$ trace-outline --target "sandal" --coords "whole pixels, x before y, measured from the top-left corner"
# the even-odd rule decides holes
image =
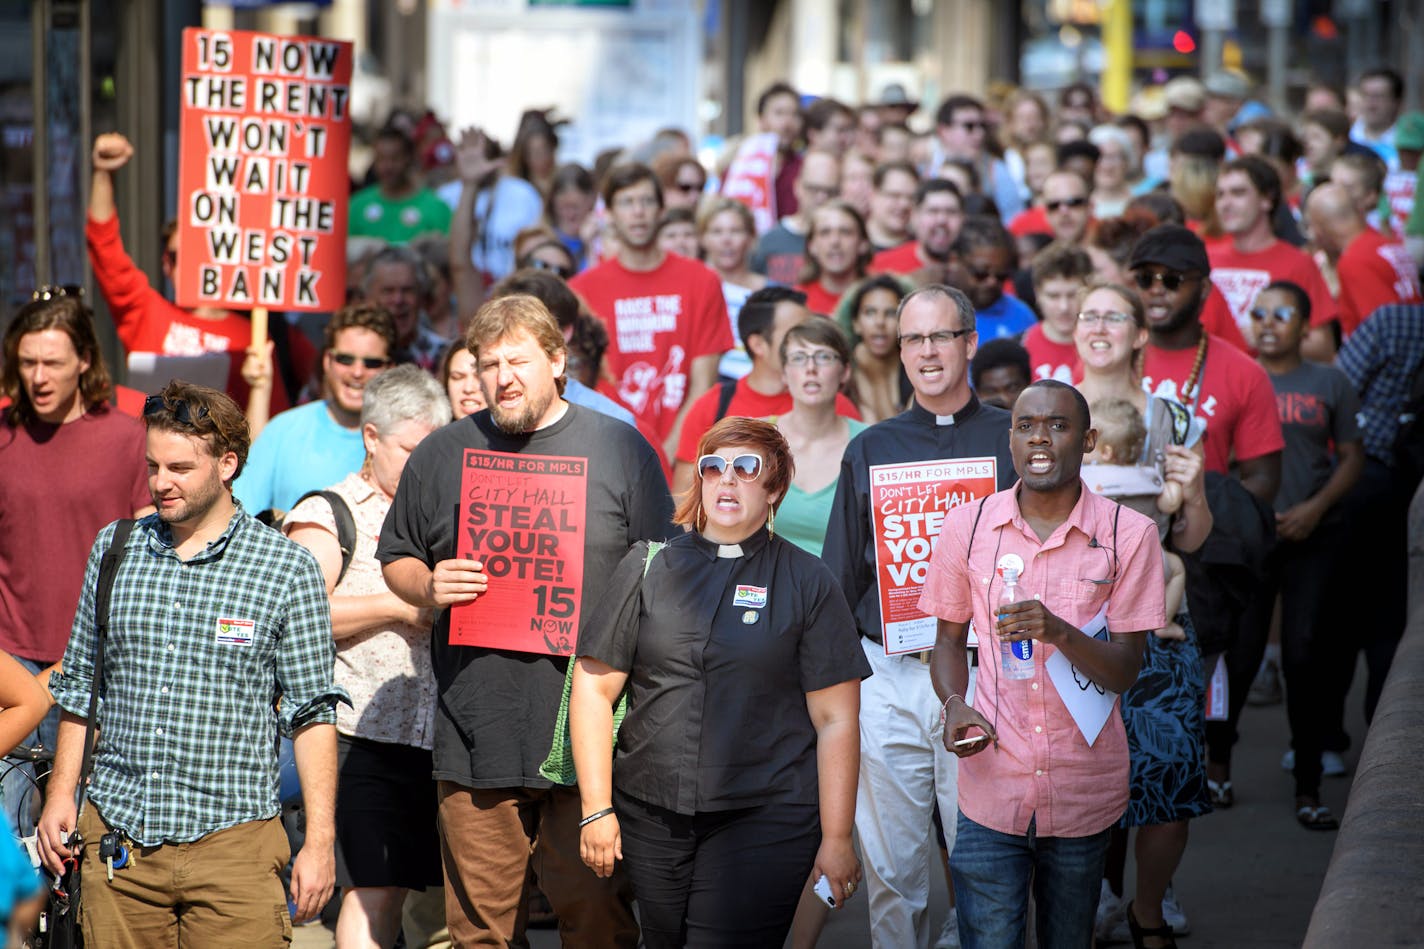
[[[1322,804],[1300,803],[1296,811],[1296,819],[1301,826],[1310,830],[1327,831],[1339,829],[1339,823],[1328,807]]]
[[[1231,807],[1235,801],[1232,785],[1230,779],[1219,782],[1207,778],[1207,784],[1210,800],[1214,808],[1223,809]]]
[[[1133,909],[1133,905],[1130,901],[1126,908],[1125,916],[1135,949],[1177,949],[1172,927],[1164,922],[1162,926],[1150,928],[1145,928],[1137,922]],[[1150,939],[1162,940],[1153,947],[1145,946],[1144,939]]]

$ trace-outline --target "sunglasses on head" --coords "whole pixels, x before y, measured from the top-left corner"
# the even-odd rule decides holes
[[[763,461],[760,455],[752,453],[742,453],[729,460],[717,454],[703,455],[698,461],[698,472],[703,479],[721,479],[730,464],[737,479],[744,482],[754,482],[760,475],[763,468]]]
[[[1045,203],[1046,211],[1055,212],[1068,208],[1080,208],[1086,206],[1089,202],[1088,197],[1074,197],[1059,200],[1049,201]]]
[[[1168,292],[1176,292],[1184,282],[1190,279],[1190,275],[1171,271],[1161,271],[1156,273],[1140,270],[1133,273],[1133,279],[1138,288],[1145,291],[1150,289],[1156,281]]]
[[[524,266],[553,273],[564,280],[570,280],[574,275],[574,271],[568,267],[552,263],[536,257],[529,257],[524,262]]]
[[[390,364],[390,360],[385,358],[369,357],[360,357],[353,354],[341,352],[332,352],[331,357],[337,364],[348,367],[355,366],[358,362],[365,368],[371,370],[383,369]]]
[[[1277,323],[1283,325],[1290,323],[1297,316],[1298,310],[1293,306],[1283,306],[1274,308],[1254,307],[1249,312],[1249,317],[1254,322],[1261,322],[1271,318]]]
[[[173,401],[171,406],[162,394],[147,396],[144,403],[143,414],[145,418],[154,416],[166,411],[170,411],[176,421],[181,424],[189,426],[194,426],[202,420],[208,417],[209,411],[207,405],[201,405],[194,411],[187,400],[178,399]]]

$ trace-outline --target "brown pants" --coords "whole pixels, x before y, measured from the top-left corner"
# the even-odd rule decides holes
[[[280,873],[291,853],[279,819],[244,823],[208,835],[194,842],[134,848],[125,867],[116,869],[111,883],[105,862],[99,859],[100,838],[111,830],[93,806],[87,807],[78,824],[84,840],[81,876],[81,925],[87,949],[160,949],[164,947],[241,947],[249,949],[290,945],[293,930]]]
[[[446,880],[446,915],[452,941],[457,947],[522,945],[526,919],[524,882],[531,870],[558,917],[562,946],[578,948],[633,949],[638,943],[638,929],[631,907],[631,890],[621,868],[609,879],[600,879],[582,861],[579,852],[580,797],[575,789],[474,789],[446,781],[439,782],[440,840]]]

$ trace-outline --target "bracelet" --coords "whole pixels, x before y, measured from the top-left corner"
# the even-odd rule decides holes
[[[608,807],[581,819],[578,825],[581,828],[598,820],[614,813],[614,807]]]
[[[955,693],[946,698],[941,707],[940,720],[941,725],[943,725],[947,717],[947,707],[950,702],[957,698],[964,700],[959,694]]]

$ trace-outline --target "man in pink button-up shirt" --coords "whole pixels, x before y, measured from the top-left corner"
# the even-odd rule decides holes
[[[1147,632],[1166,624],[1161,552],[1152,520],[1088,491],[1079,476],[1082,456],[1095,446],[1087,404],[1075,388],[1046,379],[1032,384],[1016,401],[1011,426],[1011,450],[1020,483],[975,505],[964,505],[946,516],[919,608],[940,618],[931,671],[937,693],[944,701],[946,748],[960,756],[958,839],[949,861],[958,901],[960,940],[965,948],[1023,946],[1028,889],[1033,871],[1040,926],[1037,939],[1043,948],[1090,945],[1109,828],[1120,819],[1128,799],[1128,752],[1122,719],[1115,702],[1091,744],[1067,708],[1045,666],[1058,651],[1074,666],[1074,677],[1119,694],[1137,679]],[[967,630],[971,616],[982,641],[1033,640],[1036,664],[1031,679],[1003,679],[996,649],[991,646],[979,670],[973,706],[962,697],[968,687]],[[1019,589],[1023,598],[996,616],[1004,562],[1022,563]],[[1091,638],[1083,630],[1104,611],[1108,639]],[[957,748],[955,743],[978,735],[985,740]]]

